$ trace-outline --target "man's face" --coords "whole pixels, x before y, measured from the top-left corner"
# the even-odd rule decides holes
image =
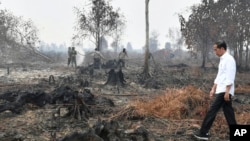
[[[219,47],[215,44],[214,46],[213,44],[213,49],[216,55],[220,57],[221,56],[223,55],[224,51],[224,49],[222,48],[217,48]]]

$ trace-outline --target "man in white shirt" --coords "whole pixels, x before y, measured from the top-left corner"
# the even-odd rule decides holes
[[[213,49],[216,55],[220,57],[220,60],[218,68],[218,72],[215,81],[214,79],[214,84],[210,92],[210,97],[216,96],[213,102],[210,107],[209,111],[207,112],[206,116],[203,121],[202,125],[200,129],[197,133],[194,133],[194,136],[199,139],[204,140],[208,140],[208,133],[212,125],[217,113],[222,106],[224,114],[224,115],[229,126],[230,125],[236,125],[235,115],[234,110],[232,106],[232,102],[231,97],[234,96],[234,92],[235,86],[234,82],[236,73],[236,66],[235,59],[227,52],[227,46],[225,42],[223,41],[218,41],[213,45]]]
[[[93,63],[95,67],[98,67],[96,68],[101,69],[101,63],[102,65],[101,60],[101,59],[105,60],[105,59],[101,53],[99,52],[97,48],[95,48],[95,51],[91,53],[93,55],[93,59],[94,63]]]

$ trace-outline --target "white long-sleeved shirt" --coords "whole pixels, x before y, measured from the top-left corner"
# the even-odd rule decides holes
[[[128,57],[127,53],[122,51],[122,52],[119,53],[119,59],[125,59],[125,57]]]
[[[93,56],[93,58],[95,58],[104,59],[103,55],[98,51],[94,50],[96,51],[93,52],[89,54]]]
[[[231,87],[229,93],[233,96],[234,96],[234,92],[235,86],[234,84],[236,72],[236,63],[234,58],[229,53],[225,52],[220,58],[220,60],[218,68],[218,72],[215,80],[214,81],[215,84],[217,84],[216,91],[215,93],[218,94],[224,92],[226,92],[226,86],[231,85]]]

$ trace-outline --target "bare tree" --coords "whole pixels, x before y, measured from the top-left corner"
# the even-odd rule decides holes
[[[107,2],[104,0],[91,0],[91,9],[88,13],[83,7],[83,10],[76,8],[77,18],[78,24],[76,27],[77,31],[78,31],[77,35],[73,37],[73,39],[78,38],[93,37],[94,39],[93,43],[94,42],[96,46],[97,49],[100,50],[100,43],[101,37],[104,37],[109,35],[114,32],[117,28],[120,15],[118,10],[114,10],[112,6]]]
[[[149,1],[151,0],[145,0],[145,14],[146,30],[146,38],[145,51],[144,66],[142,76],[145,78],[150,77],[149,68],[149,59],[150,55],[149,50]]]
[[[35,46],[39,43],[39,39],[37,34],[38,30],[37,29],[34,25],[32,21],[26,21],[21,18],[14,15],[9,12],[10,11],[4,10],[0,10],[0,32],[1,30],[0,39],[0,49],[1,51],[4,55],[4,59],[10,60],[9,59],[18,61],[19,60],[23,57],[27,56],[27,53],[34,53],[35,51]]]
[[[115,27],[114,34],[112,36],[114,40],[111,44],[111,45],[114,49],[117,56],[118,53],[118,50],[120,46],[121,39],[125,26],[125,21],[123,20],[124,18],[120,19],[119,18],[115,25]]]

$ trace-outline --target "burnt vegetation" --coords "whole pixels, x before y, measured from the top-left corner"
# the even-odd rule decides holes
[[[0,10],[0,59],[3,60],[0,65],[0,140],[7,141],[12,140],[25,141],[29,140],[44,141],[165,141],[193,141],[192,131],[198,129],[201,121],[204,117],[211,102],[208,95],[217,71],[218,61],[212,54],[210,46],[215,38],[223,37],[229,42],[230,50],[234,52],[238,68],[236,79],[236,95],[233,99],[234,106],[236,113],[236,119],[239,124],[250,124],[250,87],[249,74],[249,21],[249,9],[249,1],[231,1],[219,0],[215,2],[211,0],[203,0],[200,5],[192,7],[192,13],[187,21],[180,14],[181,31],[182,37],[177,39],[177,43],[173,47],[167,42],[164,49],[158,49],[157,33],[153,33],[151,38],[147,34],[146,53],[133,51],[130,42],[127,46],[131,48],[128,52],[130,58],[125,60],[126,66],[120,66],[116,61],[117,51],[120,47],[119,42],[121,37],[118,33],[122,32],[123,20],[118,10],[114,10],[110,4],[102,0],[90,0],[92,6],[88,12],[84,9],[77,9],[77,28],[79,32],[72,40],[76,41],[91,36],[95,41],[96,48],[103,53],[106,59],[101,65],[101,69],[93,64],[93,58],[86,53],[84,61],[75,68],[66,65],[67,59],[67,53],[42,50],[38,51],[35,46],[38,41],[35,28],[31,21],[25,21],[4,10]],[[228,140],[229,129],[222,113],[220,111],[210,132],[214,141]],[[108,51],[104,44],[105,36],[116,34],[115,41],[111,44],[115,51]],[[181,49],[184,41],[190,51],[185,51]],[[221,28],[219,23],[225,22],[225,27]],[[95,21],[99,21],[97,26],[101,29],[97,29]],[[228,21],[229,17],[236,19]],[[147,0],[147,6],[151,6]],[[51,44],[52,48],[57,46]],[[184,36],[185,41],[181,40]],[[246,16],[237,16],[242,14]]]

